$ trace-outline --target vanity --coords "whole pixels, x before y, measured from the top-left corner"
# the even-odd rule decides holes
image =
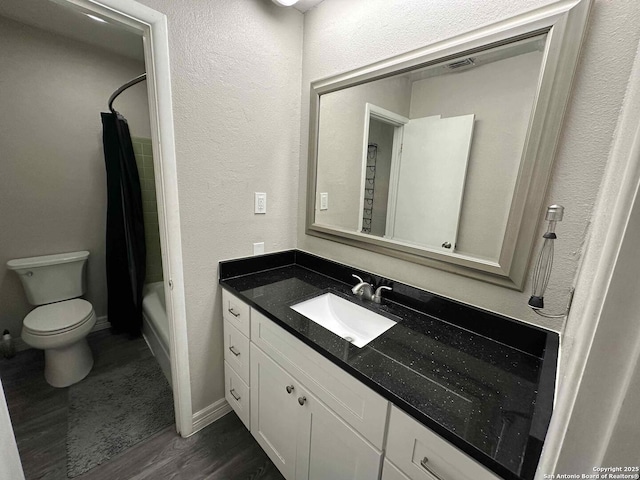
[[[533,479],[552,411],[558,348],[558,335],[298,250],[220,262],[220,284],[223,289],[224,346],[226,399],[286,479],[395,479],[460,480]],[[293,309],[329,293],[353,306],[392,321],[392,326],[359,348],[357,339],[336,334]],[[353,294],[354,274],[373,286],[386,285],[380,304]]]

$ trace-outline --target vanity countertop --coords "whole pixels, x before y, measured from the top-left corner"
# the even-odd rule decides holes
[[[534,327],[300,251],[293,250],[264,256],[220,262],[220,285],[271,319],[287,331],[357,378],[422,423],[505,479],[533,479],[552,411],[559,336],[555,333]],[[355,346],[291,309],[291,305],[327,292],[333,293],[397,321],[396,325],[362,348]],[[393,288],[381,305],[355,297],[350,289],[357,281],[350,274],[357,274],[375,285],[388,285]]]

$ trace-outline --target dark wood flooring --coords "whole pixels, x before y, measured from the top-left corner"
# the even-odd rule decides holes
[[[79,480],[106,480],[183,479],[188,480],[221,479],[254,479],[277,480],[284,479],[235,414],[231,413],[187,439],[180,438],[172,425],[77,478]],[[43,377],[44,356],[41,350],[25,350],[12,359],[0,359],[0,373],[25,474],[27,480],[66,480],[66,445],[68,402],[68,389],[57,389],[48,385]],[[93,332],[88,338],[96,360],[91,376],[117,367],[138,358],[149,357],[151,353],[143,339],[132,340],[122,335],[111,335],[109,331]]]

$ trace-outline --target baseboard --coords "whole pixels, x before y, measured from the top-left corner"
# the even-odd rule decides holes
[[[192,435],[202,429],[211,424],[228,413],[231,412],[232,408],[226,400],[223,398],[193,414],[193,430],[191,434]]]
[[[108,317],[106,315],[104,316],[97,317],[96,323],[90,332],[94,332],[107,329],[110,328],[110,324],[108,320]]]

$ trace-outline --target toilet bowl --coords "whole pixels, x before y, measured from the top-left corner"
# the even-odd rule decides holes
[[[29,303],[37,307],[23,319],[22,340],[29,346],[44,350],[45,354],[45,380],[54,387],[66,387],[78,382],[87,376],[93,366],[93,356],[86,339],[96,322],[96,315],[90,302],[80,298],[85,292],[85,271],[89,252],[81,251],[68,253],[18,259],[7,262],[7,268],[17,273],[23,285]]]
[[[83,299],[72,299],[38,307],[29,313],[23,321],[22,340],[28,345],[45,351],[45,369],[44,373],[46,381],[54,387],[66,387],[78,382],[87,376],[93,365],[93,357],[88,345],[86,337],[96,323],[96,315],[91,304]]]

